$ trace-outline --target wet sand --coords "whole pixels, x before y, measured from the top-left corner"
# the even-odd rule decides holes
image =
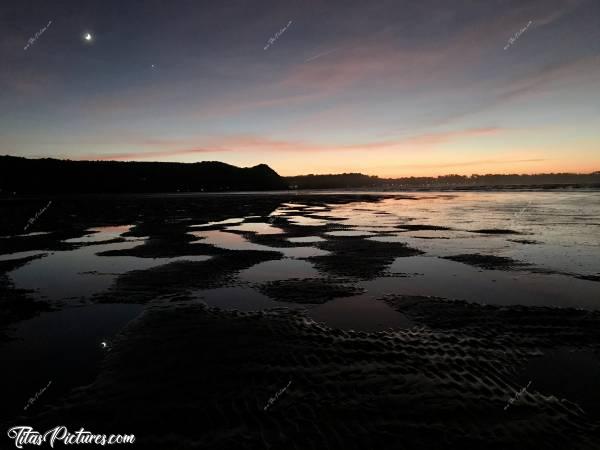
[[[1,413],[5,427],[22,422],[45,430],[60,424],[102,432],[136,433],[139,448],[599,448],[600,412],[590,391],[599,369],[600,318],[597,227],[594,209],[586,216],[540,194],[536,214],[523,213],[522,200],[497,200],[488,192],[484,197],[429,193],[378,195],[297,195],[147,196],[56,199],[27,236],[14,236],[14,225],[0,222],[0,284],[3,340],[0,356],[13,359],[14,374],[0,378],[5,387],[26,373],[20,386],[6,393],[7,402]],[[79,340],[81,330],[66,335],[59,343],[83,362],[58,369],[42,358],[35,374],[31,366],[15,359],[22,346],[14,339],[41,340],[27,330],[41,312],[48,334],[59,325],[58,310],[92,325],[95,333]],[[14,407],[21,396],[25,400],[50,378],[59,380],[25,415]],[[580,221],[574,225],[546,224],[546,211],[558,209]],[[4,202],[2,207],[20,217],[39,201]],[[533,375],[531,387],[505,410],[507,404],[527,383]],[[267,411],[262,408],[291,380],[291,384]],[[30,359],[49,350],[30,345]],[[568,373],[570,364],[585,368],[585,374]],[[110,341],[110,352],[99,351],[100,339]],[[553,364],[563,381],[543,369]],[[107,307],[95,322],[92,308]]]
[[[478,316],[493,316],[498,329],[491,330],[486,319],[461,331],[450,326],[372,333],[354,332],[330,329],[291,312],[236,313],[195,306],[151,307],[120,335],[104,362],[97,381],[57,401],[54,407],[26,420],[43,430],[57,423],[78,427],[134,433],[141,448],[336,448],[344,449],[389,448],[547,448],[592,449],[600,446],[599,426],[574,403],[540,393],[532,386],[505,410],[510,399],[522,388],[516,380],[516,368],[528,358],[535,357],[537,344],[567,340],[575,346],[598,341],[598,314],[586,318],[568,313],[566,320],[548,311],[541,319],[530,313],[519,325],[507,320],[506,330],[496,335],[505,320],[486,308]],[[470,321],[476,313],[465,313],[465,305],[455,306],[456,321]],[[266,412],[267,401],[289,383],[289,387]],[[505,313],[510,320],[523,312]]]

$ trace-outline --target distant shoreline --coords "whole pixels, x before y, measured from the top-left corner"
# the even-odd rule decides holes
[[[47,158],[43,159],[32,159],[10,156],[0,156],[0,197],[28,194],[72,195],[101,193],[128,194],[170,193],[175,194],[200,193],[251,192],[259,191],[266,192],[319,190],[340,190],[390,192],[435,191],[513,190],[518,189],[534,190],[600,188],[600,171],[584,174],[571,173],[521,174],[445,175],[434,177],[410,177],[384,178],[357,173],[287,176],[283,177],[265,163],[250,167],[239,167],[216,161],[206,161],[190,163],[94,161],[76,161]]]
[[[478,192],[482,193],[507,192],[600,192],[600,185],[549,185],[529,186],[525,185],[509,186],[481,186],[431,187],[396,189],[357,188],[336,188],[284,190],[238,191],[190,192],[154,192],[144,193],[140,192],[122,193],[50,193],[46,194],[42,193],[12,194],[0,192],[0,200],[6,200],[59,198],[130,197],[150,198],[161,197],[189,197],[240,196],[265,196],[314,195],[375,195],[390,196],[404,193],[433,192]]]

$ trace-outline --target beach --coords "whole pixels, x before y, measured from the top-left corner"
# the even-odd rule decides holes
[[[598,399],[600,307],[600,200],[595,190],[537,191],[267,193],[85,196],[4,199],[0,242],[0,284],[3,314],[0,354],[12,369],[1,374],[3,386],[11,385],[0,414],[6,429],[24,422],[42,431],[56,426],[136,435],[136,448],[378,448],[597,448],[600,444]],[[22,225],[51,200],[51,205],[23,234]],[[52,384],[25,412],[22,406],[51,380]]]

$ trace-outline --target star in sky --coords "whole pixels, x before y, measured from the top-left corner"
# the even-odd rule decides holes
[[[506,7],[496,14],[473,0],[441,2],[437,0],[369,2],[357,0],[314,2],[318,6],[307,8],[300,2],[284,2],[275,10],[262,1],[260,20],[248,21],[244,9],[231,7],[230,2],[189,2],[119,2],[119,8],[106,8],[102,0],[48,2],[40,2],[40,7],[23,11],[19,1],[0,1],[0,16],[8,16],[0,28],[0,105],[12,114],[0,119],[0,152],[29,157],[65,156],[71,159],[109,159],[193,162],[213,159],[244,167],[266,162],[281,175],[358,172],[386,177],[486,173],[595,172],[600,166],[600,138],[597,131],[600,77],[600,30],[600,1],[502,0]],[[169,105],[169,120],[156,120],[156,109]],[[214,44],[200,45],[197,40],[209,37]],[[74,104],[88,107],[84,118]],[[557,102],[563,114],[548,106]],[[41,125],[32,130],[28,118]]]

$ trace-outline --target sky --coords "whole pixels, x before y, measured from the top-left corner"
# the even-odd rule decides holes
[[[584,172],[600,171],[600,0],[201,0],[111,0],[89,1],[3,0],[0,4],[0,154],[38,158],[196,162],[217,160],[243,167],[266,163],[282,175],[358,172],[385,177],[499,173]]]

